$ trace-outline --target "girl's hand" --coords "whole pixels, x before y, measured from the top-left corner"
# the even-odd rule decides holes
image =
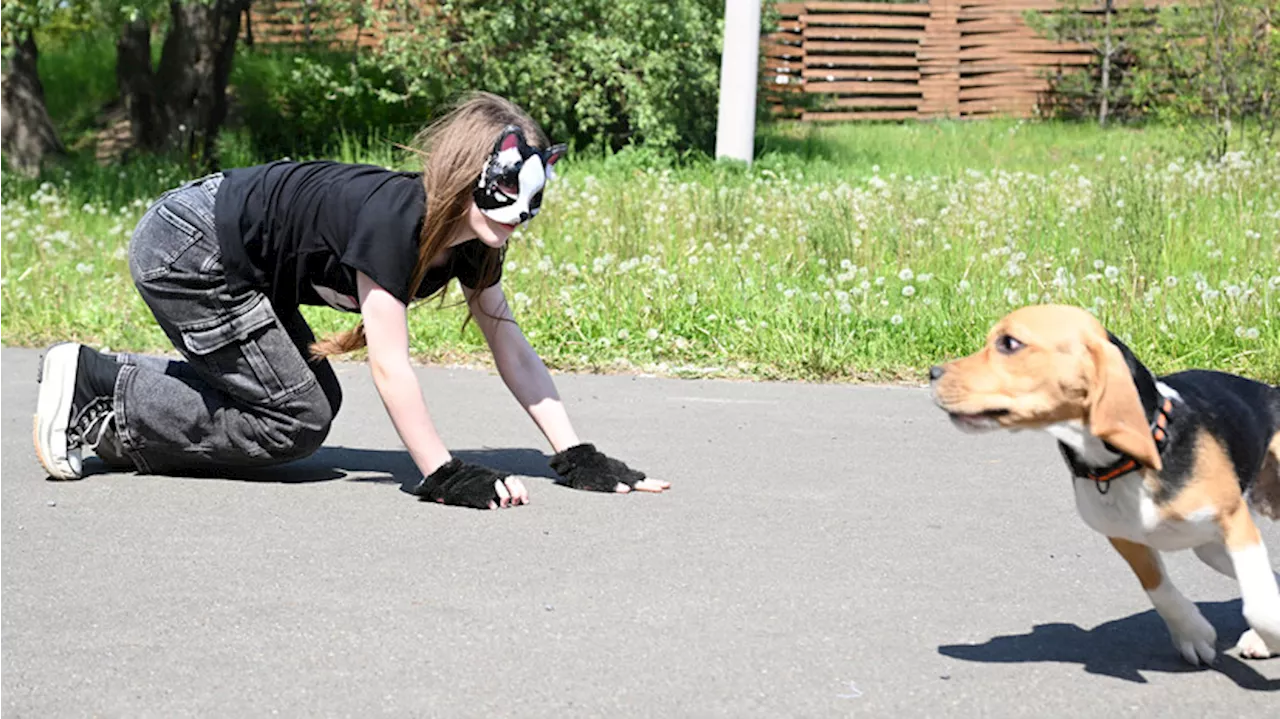
[[[402,491],[418,496],[421,500],[480,509],[490,509],[528,504],[528,492],[519,478],[504,474],[484,466],[465,463],[455,458],[434,471],[431,475],[405,482],[401,487]]]
[[[669,482],[646,478],[644,473],[630,468],[625,464],[598,451],[592,444],[584,443],[569,448],[553,456],[549,463],[566,485],[576,489],[591,491],[626,493],[634,490],[652,492],[661,492],[670,488]]]

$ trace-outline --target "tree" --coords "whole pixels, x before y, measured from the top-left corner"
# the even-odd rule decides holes
[[[7,0],[4,6],[4,152],[12,164],[27,173],[36,172],[46,155],[63,152],[55,127],[46,110],[37,65],[36,31],[47,25],[57,12],[87,17],[117,33],[117,85],[130,122],[133,145],[143,150],[175,153],[186,158],[193,167],[212,169],[217,167],[217,137],[227,114],[226,91],[242,17],[251,0]],[[153,65],[151,41],[153,25],[167,14],[168,24],[158,65]]]
[[[118,90],[129,121],[133,147],[156,149],[162,148],[165,133],[162,129],[160,102],[154,80],[151,39],[153,10],[131,9],[112,12],[121,25],[116,44],[116,77]]]
[[[1088,71],[1058,78],[1056,92],[1084,97],[1096,112],[1098,124],[1106,126],[1118,101],[1131,100],[1127,77],[1128,63],[1119,61],[1131,51],[1133,37],[1150,30],[1154,18],[1144,10],[1143,0],[1132,0],[1124,7],[1115,0],[1065,0],[1058,9],[1048,13],[1029,11],[1024,15],[1028,25],[1046,36],[1059,41],[1069,41],[1087,45],[1098,60]]]
[[[1140,63],[1137,85],[1162,118],[1172,122],[1186,119],[1209,120],[1192,124],[1210,156],[1221,157],[1228,149],[1233,137],[1243,141],[1265,141],[1275,137],[1277,129],[1277,94],[1280,90],[1280,21],[1275,0],[1203,0],[1199,3],[1161,8],[1158,21],[1159,32],[1147,35],[1137,49]]]
[[[182,2],[170,0],[170,27],[164,42],[155,80],[162,103],[160,118],[166,144],[212,169],[217,163],[216,140],[227,112],[226,89],[233,61],[241,16],[249,5],[249,0],[203,0]]]
[[[226,89],[233,61],[241,17],[249,7],[249,0],[173,0],[138,6],[103,5],[106,16],[114,17],[120,28],[117,43],[117,85],[129,118],[134,145],[145,150],[179,153],[193,164],[210,170],[217,167],[217,137],[227,114]],[[167,4],[169,22],[157,67],[152,64],[151,31],[153,18],[164,12]]]
[[[58,8],[59,0],[11,0],[3,5],[3,99],[0,108],[0,132],[3,138],[3,152],[13,168],[25,174],[36,174],[48,156],[64,153],[64,149],[45,105],[43,88],[38,73],[38,51],[34,31]]]

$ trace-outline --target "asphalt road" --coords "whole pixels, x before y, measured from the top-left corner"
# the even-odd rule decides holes
[[[309,460],[240,480],[101,474],[68,484],[47,481],[30,448],[37,351],[2,350],[3,713],[5,717],[353,716],[454,717],[743,717],[748,716],[1143,717],[1274,716],[1280,708],[1280,659],[1244,662],[1228,651],[1244,628],[1236,587],[1183,552],[1168,559],[1175,581],[1218,628],[1223,654],[1211,670],[1184,666],[1125,563],[1075,515],[1067,477],[1051,440],[1039,434],[968,436],[953,429],[921,389],[562,375],[556,379],[582,437],[674,486],[666,495],[607,496],[564,489],[551,482],[543,440],[494,375],[472,370],[420,369],[434,417],[456,455],[533,476],[529,507],[488,513],[419,503],[396,486],[412,469],[362,365],[341,366],[346,402],[326,447]],[[1280,527],[1264,526],[1274,565],[1280,555]]]

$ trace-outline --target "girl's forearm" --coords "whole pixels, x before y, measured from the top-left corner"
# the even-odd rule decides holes
[[[551,444],[555,452],[559,452],[579,444],[580,440],[572,426],[562,402],[557,398],[549,397],[534,404],[524,404],[526,410]]]
[[[521,351],[507,355],[495,355],[495,363],[507,387],[546,437],[555,451],[559,452],[580,443],[548,370],[536,353],[526,342]]]
[[[375,385],[394,426],[419,470],[425,475],[429,475],[452,458],[449,451],[437,433],[426,406],[418,380],[407,360],[402,363],[370,363]]]

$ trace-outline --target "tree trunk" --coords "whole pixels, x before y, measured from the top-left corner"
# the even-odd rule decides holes
[[[171,22],[163,47],[156,82],[159,97],[163,100],[163,125],[167,145],[182,152],[195,164],[206,170],[217,169],[216,139],[227,112],[226,88],[234,57],[241,16],[249,4],[249,0],[170,0]]]
[[[36,175],[48,155],[64,153],[64,149],[47,111],[43,90],[37,70],[38,49],[33,35],[29,31],[22,40],[15,44],[12,54],[4,69],[2,100],[0,104],[0,132],[4,154],[13,168],[28,175]]]
[[[130,122],[133,146],[150,150],[161,150],[165,140],[156,91],[151,55],[151,28],[149,19],[140,17],[125,25],[117,42],[117,57],[116,74],[118,88]]]

